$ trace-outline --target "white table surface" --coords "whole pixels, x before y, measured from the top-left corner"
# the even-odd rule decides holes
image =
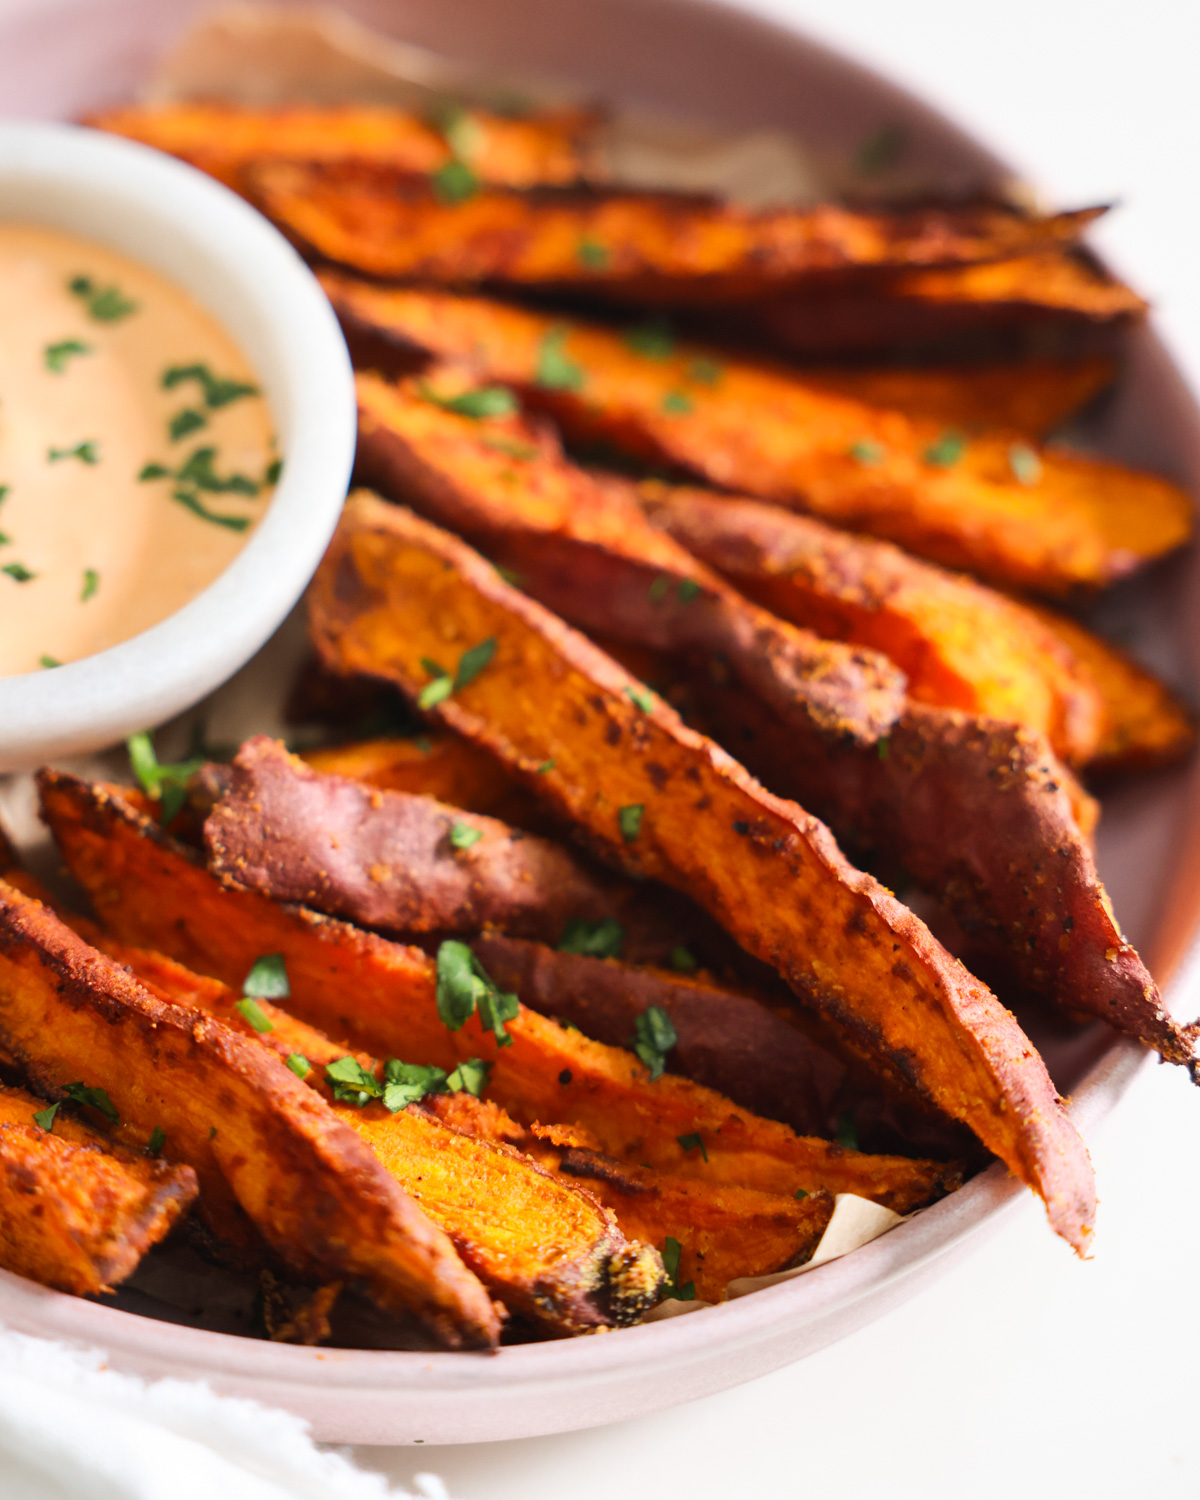
[[[1200,1383],[1193,1316],[1200,1223],[1200,1098],[1179,1070],[1149,1065],[1091,1144],[1102,1198],[1095,1259],[1082,1265],[1051,1234],[1031,1198],[975,1256],[913,1301],[832,1349],[752,1384],[664,1414],[573,1435],[458,1448],[360,1449],[359,1461],[403,1482],[421,1469],[438,1472],[456,1500],[583,1500],[813,1496],[825,1500],[965,1500],[1081,1494],[1092,1500],[1139,1495],[1161,1500],[1200,1495],[1200,1446],[1195,1441]],[[799,24],[906,83],[993,144],[1065,204],[1120,198],[1125,205],[1097,237],[1105,250],[1156,302],[1180,355],[1200,383],[1200,204],[1195,189],[1200,133],[1195,77],[1200,49],[1200,7],[1192,0],[1011,0],[1000,6],[950,0],[755,0],[754,9]],[[1199,974],[1176,1000],[1182,1012],[1200,1011]]]

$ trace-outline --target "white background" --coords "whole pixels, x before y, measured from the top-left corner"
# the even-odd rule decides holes
[[[403,1481],[422,1468],[441,1473],[456,1500],[643,1500],[810,1496],[822,1500],[973,1500],[977,1497],[1195,1497],[1200,1495],[1200,1355],[1195,1314],[1200,1216],[1200,1097],[1178,1070],[1150,1065],[1091,1145],[1103,1198],[1095,1260],[1082,1265],[1052,1236],[1032,1198],[974,1258],[897,1312],[807,1361],[739,1389],[660,1415],[582,1434],[454,1449],[359,1450],[360,1461]],[[1200,97],[1200,6],[1192,0],[919,0],[755,0],[753,8],[810,30],[932,99],[1066,205],[1118,198],[1125,204],[1097,239],[1154,302],[1180,356],[1200,384]],[[1200,982],[1175,1001],[1189,1016],[1200,1008]]]

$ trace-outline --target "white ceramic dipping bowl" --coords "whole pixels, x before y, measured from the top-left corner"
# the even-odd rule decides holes
[[[345,344],[329,304],[311,273],[281,235],[235,194],[192,168],[140,145],[82,128],[58,124],[0,123],[0,220],[44,225],[99,242],[148,266],[184,291],[220,323],[244,354],[265,393],[284,460],[283,475],[266,512],[237,557],[211,585],[166,620],[114,647],[53,670],[0,679],[0,771],[27,769],[51,757],[103,748],[188,708],[238,670],[275,630],[304,590],[333,532],[345,495],[354,453],[355,419],[353,376]]]

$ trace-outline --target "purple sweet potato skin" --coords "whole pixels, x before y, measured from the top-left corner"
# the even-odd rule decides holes
[[[556,944],[572,918],[594,921],[619,915],[628,895],[621,882],[592,871],[561,845],[517,831],[499,820],[462,811],[423,796],[383,790],[346,778],[317,773],[266,735],[246,741],[233,763],[229,784],[206,819],[204,833],[210,870],[226,880],[279,901],[296,903],[370,927],[411,934],[475,932],[486,926]],[[455,827],[481,835],[468,849],[455,848],[450,835]]]

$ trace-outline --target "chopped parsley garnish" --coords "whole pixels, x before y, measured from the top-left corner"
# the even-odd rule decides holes
[[[663,1292],[664,1299],[670,1300],[691,1301],[695,1300],[695,1291],[694,1282],[689,1282],[680,1287],[678,1279],[681,1256],[681,1244],[669,1235],[665,1240],[662,1252],[662,1259],[667,1278],[667,1283]]]
[[[677,972],[686,973],[693,972],[698,966],[697,960],[686,946],[678,945],[672,949],[668,959],[670,967]]]
[[[690,413],[693,409],[693,402],[691,397],[686,391],[673,390],[666,393],[663,398],[661,404],[662,409],[665,413],[678,415]]]
[[[207,426],[208,419],[202,412],[193,408],[185,408],[174,414],[170,419],[168,425],[169,438],[173,442],[179,441],[190,434]]]
[[[679,602],[686,604],[695,600],[702,592],[701,586],[696,580],[685,578],[678,583],[676,592]]]
[[[483,130],[477,118],[462,106],[451,106],[443,111],[436,124],[453,157],[463,161],[468,161],[477,155],[483,143]]]
[[[95,320],[101,322],[116,322],[138,310],[138,304],[125,297],[116,286],[100,288],[87,275],[77,275],[67,284],[70,292],[82,300],[89,315]]]
[[[800,1188],[795,1191],[794,1196],[796,1200],[802,1200],[809,1196],[808,1190]]]
[[[156,462],[147,462],[137,476],[139,482],[143,482],[172,477],[172,472],[168,467]]]
[[[482,446],[515,459],[526,461],[537,457],[539,451],[536,446],[503,438],[486,435],[479,438]],[[503,573],[504,569],[497,569]]]
[[[618,823],[623,838],[628,844],[636,841],[640,832],[644,809],[644,804],[630,804],[620,808],[618,812]]]
[[[838,1115],[835,1131],[835,1139],[843,1148],[858,1151],[858,1135],[852,1111],[846,1108]]]
[[[53,463],[73,458],[88,465],[96,465],[99,461],[98,445],[96,440],[86,440],[68,448],[50,447],[47,451],[47,461]]]
[[[457,850],[465,850],[469,849],[483,838],[483,831],[464,823],[458,822],[453,824],[449,832],[449,843]]]
[[[627,686],[625,690],[626,694],[638,709],[645,713],[650,713],[654,705],[653,696],[648,689],[640,686]]]
[[[383,1078],[379,1079],[352,1057],[347,1056],[330,1063],[325,1070],[326,1078],[339,1102],[351,1103],[361,1108],[372,1099],[379,1099],[390,1112],[395,1113],[433,1093],[464,1092],[480,1098],[487,1081],[491,1066],[478,1059],[470,1059],[459,1064],[449,1075],[442,1069],[431,1065],[407,1064],[391,1058],[384,1065]]]
[[[204,757],[194,757],[178,764],[159,764],[150,735],[145,732],[139,732],[128,737],[126,745],[131,767],[141,787],[150,797],[160,801],[160,821],[164,826],[170,823],[182,808],[186,800],[188,783],[204,764]]]
[[[664,1070],[666,1054],[677,1044],[678,1036],[668,1015],[661,1007],[651,1006],[636,1018],[634,1037],[632,1042],[633,1050],[649,1070],[652,1082],[661,1076]]]
[[[96,594],[99,588],[100,576],[97,570],[89,568],[84,570],[82,587],[80,597],[81,602],[86,602]]]
[[[6,533],[0,531],[0,546],[12,544],[12,538]]]
[[[562,325],[547,331],[540,342],[535,380],[544,389],[572,391],[580,390],[584,382],[584,370],[565,355],[564,346],[570,330]]]
[[[260,956],[254,963],[243,981],[242,992],[244,996],[260,999],[284,999],[290,997],[290,986],[283,955],[279,953]]]
[[[670,578],[665,575],[660,575],[653,580],[648,589],[647,594],[652,603],[658,604],[665,598],[670,586]]]
[[[197,495],[189,491],[173,490],[171,497],[201,519],[234,531],[240,532],[249,528],[251,521],[248,517],[226,515],[213,511],[201,501]]]
[[[479,189],[479,179],[466,163],[453,157],[431,175],[430,181],[434,197],[444,206],[455,206],[472,198]]]
[[[624,928],[614,917],[607,917],[594,921],[583,918],[573,918],[568,921],[558,944],[558,951],[600,958],[620,957],[624,940]]]
[[[701,356],[692,360],[687,367],[686,374],[688,379],[696,383],[708,386],[714,386],[719,380],[723,372],[720,363],[710,358]]]
[[[55,1117],[60,1107],[61,1100],[40,1111],[34,1113],[33,1118],[36,1124],[45,1131],[51,1131]]]
[[[1019,483],[1026,486],[1036,485],[1042,478],[1042,462],[1034,448],[1025,442],[1015,441],[1008,448],[1008,460],[1010,469]]]
[[[65,1085],[64,1094],[74,1102],[94,1108],[102,1114],[115,1126],[119,1120],[119,1115],[108,1094],[103,1088],[88,1086],[81,1082]]]
[[[39,659],[40,666],[44,669],[52,669],[61,667],[62,663],[60,660],[48,654],[42,654]]]
[[[61,373],[66,369],[67,361],[71,356],[92,353],[91,346],[77,339],[69,338],[46,346],[44,352],[46,366],[51,372]]]
[[[194,451],[174,474],[174,478],[182,483],[194,485],[198,489],[212,493],[234,493],[252,497],[257,496],[260,487],[257,482],[242,474],[234,473],[224,477],[218,475],[213,467],[217,449],[206,445]]]
[[[484,1029],[492,1031],[498,1046],[511,1045],[512,1040],[505,1028],[505,1023],[518,1017],[520,1007],[517,995],[500,991],[466,943],[448,939],[439,946],[437,957],[437,1005],[440,1018],[450,1030],[458,1031],[477,1009]]]
[[[420,663],[433,679],[418,693],[417,704],[420,709],[427,710],[438,705],[456,691],[467,685],[477,677],[491,661],[495,653],[497,642],[494,636],[463,652],[453,679],[438,663],[424,657]]]
[[[0,572],[12,578],[18,583],[25,583],[36,578],[37,574],[18,562],[13,562],[0,567]]]
[[[673,355],[675,348],[675,336],[668,322],[664,319],[654,319],[642,325],[629,329],[624,336],[625,343],[632,351],[646,358],[660,361],[668,359]]]
[[[162,389],[171,390],[185,382],[194,381],[200,386],[204,404],[210,410],[219,409],[239,399],[260,395],[259,388],[253,384],[233,379],[214,376],[205,363],[196,363],[185,366],[172,366],[161,376]]]
[[[277,456],[268,465],[264,472],[263,485],[272,486],[277,484],[281,476],[283,468],[283,459]]]
[[[520,588],[523,582],[522,575],[512,569],[500,564],[495,564],[495,569],[498,575],[507,583],[514,587]]]
[[[877,175],[896,165],[903,154],[907,144],[907,136],[902,127],[894,124],[884,124],[862,141],[855,155],[855,169],[860,175],[867,176]]]
[[[700,1132],[677,1136],[677,1143],[686,1154],[699,1148],[704,1161],[708,1162],[707,1151]]]
[[[886,761],[890,752],[890,742],[889,738],[885,736],[880,738],[877,743],[877,756],[880,761]]]
[[[147,1143],[146,1150],[146,1155],[157,1156],[161,1153],[166,1140],[165,1130],[160,1126],[156,1126],[153,1130]]]
[[[539,765],[535,770],[535,774],[547,774],[556,767],[556,758],[550,758]]]
[[[0,483],[0,503],[3,503],[11,491],[11,485],[4,483]]]
[[[579,244],[577,252],[580,263],[588,269],[598,271],[606,270],[610,263],[610,253],[607,247],[598,241],[584,238]]]
[[[443,396],[434,391],[426,381],[420,381],[417,388],[422,399],[447,411],[476,420],[487,419],[512,415],[519,410],[519,403],[513,393],[505,386],[489,386],[465,391],[453,396]]]
[[[924,450],[923,457],[926,463],[936,467],[947,468],[954,466],[961,458],[967,446],[965,435],[949,429]]]
[[[874,467],[881,464],[885,455],[883,446],[874,440],[866,439],[860,439],[850,445],[847,451],[848,455],[863,466]]]
[[[247,997],[236,1002],[235,1008],[255,1031],[261,1034],[274,1030],[274,1024],[267,1016],[255,999]]]
[[[306,1079],[312,1070],[312,1063],[302,1054],[292,1051],[285,1061],[285,1065],[301,1080]]]

